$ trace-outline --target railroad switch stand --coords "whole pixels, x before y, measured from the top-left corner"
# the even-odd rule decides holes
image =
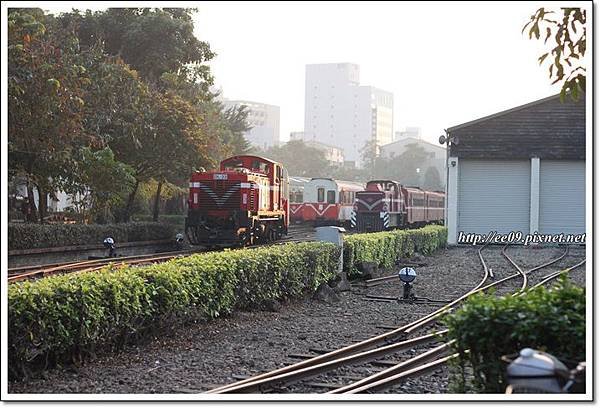
[[[412,286],[409,282],[404,282],[402,286],[402,293],[397,297],[374,295],[366,295],[367,300],[379,301],[386,302],[395,302],[405,304],[443,304],[450,303],[450,301],[444,300],[440,300],[430,299],[426,297],[420,297],[415,295],[413,291]]]

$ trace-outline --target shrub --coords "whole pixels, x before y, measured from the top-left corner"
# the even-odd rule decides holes
[[[428,255],[437,249],[445,246],[447,241],[447,231],[446,227],[430,225],[419,229],[409,230],[395,230],[375,233],[355,234],[346,236],[344,242],[344,268],[350,276],[360,275],[359,265],[363,262],[375,262],[378,266],[386,268],[392,267],[398,259],[412,256],[415,251]]]
[[[550,290],[541,287],[523,296],[515,297],[478,294],[468,299],[462,308],[452,315],[444,318],[449,330],[448,336],[457,341],[454,345],[455,352],[461,352],[459,360],[455,367],[453,385],[456,391],[464,393],[468,391],[475,392],[503,393],[507,385],[505,377],[506,365],[499,359],[503,355],[514,354],[526,347],[545,351],[562,360],[585,361],[585,289],[573,285],[563,278]],[[466,380],[466,370],[473,372],[471,381]],[[468,349],[469,353],[462,352]]]
[[[51,224],[13,223],[9,224],[8,235],[9,250],[56,247],[100,243],[108,236],[112,236],[117,243],[122,242],[161,240],[174,238],[175,233],[173,226],[167,224],[147,222],[135,222],[131,223],[98,225],[94,224]]]
[[[100,348],[119,348],[157,331],[169,329],[189,321],[210,319],[240,309],[260,307],[273,300],[297,297],[312,291],[336,275],[339,250],[335,245],[324,243],[302,243],[243,250],[198,254],[147,267],[109,267],[97,273],[70,274],[11,284],[8,289],[9,365],[12,378],[22,376],[32,369],[38,369],[54,363],[85,358]]]
[[[190,321],[212,319],[239,309],[260,308],[275,300],[298,297],[311,292],[336,276],[340,249],[333,244],[312,242],[198,254],[144,267],[112,266],[96,273],[71,274],[11,284],[8,289],[9,367],[12,378],[22,376],[30,370],[65,361],[84,359],[99,349],[113,349],[144,338],[157,331],[170,329]],[[361,261],[373,261],[382,266],[391,266],[397,258],[411,255],[415,250],[428,254],[446,243],[446,228],[430,226],[417,230],[352,235],[347,237],[344,248],[344,262],[353,272]],[[128,231],[127,237],[134,237],[136,241],[150,234],[152,224],[139,223],[139,227]],[[118,242],[125,238],[113,233]]]
[[[186,215],[168,214],[159,215],[159,223],[169,224],[178,229],[182,231],[184,228]],[[150,215],[139,214],[141,215],[132,215],[132,221],[152,222],[154,216]]]

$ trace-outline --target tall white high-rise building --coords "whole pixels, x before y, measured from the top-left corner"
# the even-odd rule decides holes
[[[359,66],[351,63],[335,63],[331,64],[310,64],[306,66],[304,138],[343,148],[345,160],[360,163],[360,151],[367,141],[374,140],[379,146],[393,141],[393,94],[389,92],[370,86],[361,86],[359,78]]]
[[[221,102],[227,107],[238,106],[246,106],[248,113],[247,121],[252,128],[243,135],[250,143],[263,149],[279,144],[280,140],[280,110],[279,106],[270,105],[258,102],[239,100],[229,100],[225,99]]]

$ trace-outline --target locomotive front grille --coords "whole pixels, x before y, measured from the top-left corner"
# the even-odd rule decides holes
[[[356,217],[357,227],[357,231],[368,232],[372,232],[381,231],[385,230],[383,222],[378,213],[364,212],[359,212]]]
[[[201,182],[198,191],[198,208],[205,209],[232,210],[240,208],[240,186],[241,188],[240,182],[234,181],[222,181],[207,182]]]

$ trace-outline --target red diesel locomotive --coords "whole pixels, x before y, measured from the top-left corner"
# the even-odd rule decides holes
[[[191,176],[190,185],[188,214],[185,220],[185,229],[189,242],[194,245],[215,246],[243,246],[280,239],[282,235],[287,234],[289,219],[289,184],[287,171],[281,164],[262,157],[250,155],[240,155],[223,160],[218,171],[196,172]]]
[[[361,232],[374,232],[397,228],[419,226],[431,223],[440,223],[444,222],[445,194],[441,192],[426,191],[416,187],[405,187],[392,180],[374,180],[368,182],[365,191],[356,192],[356,198],[351,217],[351,228]]]

